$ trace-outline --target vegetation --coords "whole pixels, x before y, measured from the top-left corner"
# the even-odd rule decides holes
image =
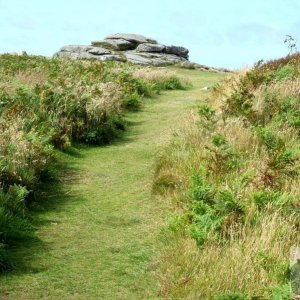
[[[175,90],[161,93],[158,97],[146,99],[140,112],[128,112],[125,116],[128,130],[116,141],[104,147],[77,145],[70,151],[58,152],[57,159],[61,167],[58,180],[44,184],[37,202],[31,209],[31,215],[35,221],[36,236],[34,240],[27,239],[11,249],[10,255],[16,265],[10,272],[5,272],[0,278],[0,298],[11,299],[153,299],[159,299],[158,266],[161,243],[159,243],[160,230],[168,213],[168,203],[155,198],[151,191],[151,185],[153,178],[153,165],[157,152],[168,143],[172,131],[196,104],[199,96],[208,92],[200,90],[204,86],[211,86],[225,76],[220,73],[212,73],[186,70],[169,67],[162,72],[174,74],[179,77],[188,77],[194,86],[186,90]],[[154,69],[160,74],[160,69]]]
[[[124,64],[81,61],[65,61],[35,57],[0,56],[0,269],[7,272],[2,277],[1,294],[10,299],[68,298],[110,298],[114,289],[115,296],[125,299],[157,299],[157,288],[154,278],[158,249],[157,232],[167,211],[168,202],[156,201],[154,206],[149,189],[151,179],[151,162],[158,149],[169,140],[168,130],[172,126],[177,128],[168,147],[162,151],[156,166],[154,189],[165,200],[171,200],[173,212],[163,233],[165,246],[160,264],[161,296],[166,299],[290,299],[289,268],[289,248],[299,243],[299,154],[300,114],[299,110],[300,68],[300,55],[296,53],[282,59],[258,64],[251,70],[232,75],[213,88],[208,99],[202,99],[196,111],[191,111],[186,119],[182,117],[205,92],[201,90],[201,85],[208,86],[224,75],[182,69],[178,71],[195,80],[196,86],[188,92],[176,91],[152,100],[153,107],[142,100],[168,89],[184,89],[189,83],[169,70],[145,68]],[[51,184],[56,161],[63,163],[60,182]],[[44,211],[39,213],[40,221],[30,209],[38,207],[41,199]],[[83,142],[96,146],[110,143],[120,137],[119,142],[106,147],[83,146]],[[38,238],[30,247],[26,243],[33,237],[40,237],[47,246],[38,243]],[[122,135],[129,123],[133,125],[131,131]],[[143,105],[147,109],[136,114]],[[72,148],[78,141],[82,146]],[[41,181],[46,191],[41,189]]]
[[[289,251],[291,246],[299,244],[299,223],[300,191],[299,187],[300,147],[300,74],[300,53],[277,60],[258,64],[251,70],[233,75],[214,87],[209,98],[200,102],[197,115],[192,113],[184,128],[177,131],[174,138],[158,160],[155,178],[154,189],[165,197],[170,197],[173,201],[176,211],[168,223],[165,253],[162,265],[162,295],[168,299],[290,299],[289,270]]]
[[[73,142],[77,142],[100,145],[109,143],[119,136],[126,128],[124,113],[129,110],[136,110],[141,106],[143,97],[157,94],[164,89],[184,89],[187,85],[172,73],[151,69],[140,71],[138,67],[125,64],[79,61],[61,61],[57,59],[49,59],[41,57],[1,55],[0,60],[0,237],[0,271],[5,271],[11,268],[13,262],[9,262],[9,249],[18,241],[27,239],[35,232],[29,211],[30,204],[39,200],[38,185],[41,181],[48,179],[53,175],[52,169],[58,149],[67,152]]]

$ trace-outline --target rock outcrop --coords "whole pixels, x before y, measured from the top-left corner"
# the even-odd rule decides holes
[[[189,63],[188,56],[189,50],[183,47],[171,45],[164,45],[159,43],[155,40],[141,35],[133,34],[124,34],[118,33],[107,36],[104,40],[92,41],[90,45],[86,46],[82,45],[71,45],[62,47],[59,51],[54,54],[54,57],[65,59],[65,58],[72,59],[88,59],[103,60],[126,61],[136,64],[145,65],[165,66],[165,65],[182,63],[187,64]]]
[[[191,69],[198,69],[203,71],[224,72],[231,72],[230,70],[222,68],[214,68],[195,63],[189,61],[189,50],[185,47],[170,45],[164,45],[151,38],[135,34],[128,34],[118,33],[107,36],[104,40],[91,41],[91,45],[71,45],[62,47],[59,51],[54,54],[54,57],[64,59],[90,59],[106,61],[113,61],[130,62],[135,64],[144,65],[163,66],[175,64],[179,64],[181,67]]]
[[[113,50],[120,51],[131,50],[135,48],[135,45],[129,41],[122,39],[107,39],[98,41],[93,41],[90,43],[94,46],[99,47],[104,47]]]

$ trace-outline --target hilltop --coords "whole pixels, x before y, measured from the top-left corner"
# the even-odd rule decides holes
[[[108,61],[129,62],[135,64],[146,66],[156,66],[160,67],[170,65],[178,65],[185,68],[196,69],[200,69],[204,71],[214,71],[229,72],[229,70],[222,68],[218,69],[189,61],[189,50],[183,46],[165,45],[155,40],[155,39],[136,34],[116,33],[118,34],[112,34],[101,40],[92,41],[90,45],[69,45],[61,47],[61,49],[52,56],[56,58],[67,59],[82,59]]]

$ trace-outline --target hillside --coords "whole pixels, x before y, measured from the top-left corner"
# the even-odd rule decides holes
[[[167,299],[291,299],[290,279],[295,293],[299,293],[299,276],[293,270],[293,264],[297,265],[297,253],[295,248],[290,262],[290,251],[299,244],[299,195],[299,124],[300,112],[299,83],[300,54],[294,54],[278,60],[258,64],[254,69],[232,75],[214,87],[208,99],[200,101],[197,111],[176,134],[175,138],[161,155],[157,165],[155,184],[155,190],[163,195],[172,199],[176,211],[170,219],[167,232],[167,243],[162,273],[164,294]]]
[[[0,260],[0,294],[3,299],[271,299],[290,299],[292,291],[297,292],[298,277],[290,263],[290,250],[299,244],[299,161],[299,130],[300,126],[299,95],[300,54],[294,54],[278,60],[257,64],[253,69],[229,74],[169,66],[161,68],[97,59],[80,60],[75,54],[76,59],[48,59],[43,57],[4,55],[0,56]],[[295,249],[291,264],[297,262],[297,247]]]

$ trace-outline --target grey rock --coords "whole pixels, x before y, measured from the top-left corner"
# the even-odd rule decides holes
[[[61,48],[60,51],[54,54],[54,57],[65,59],[97,59],[99,55],[104,55],[112,53],[108,50],[103,48],[89,46],[79,45],[69,45]]]
[[[196,68],[203,70],[208,70],[206,71],[212,70],[212,68],[208,66],[200,64],[195,63]]]
[[[68,46],[64,46],[60,48],[60,51],[65,52],[73,52],[77,53],[82,52],[86,52],[92,49],[93,48],[92,46],[80,45],[66,45]]]
[[[119,55],[100,55],[102,56],[98,56],[97,59],[104,61],[116,61],[125,62],[126,60],[126,58]]]
[[[93,55],[87,52],[84,52],[80,53],[76,53],[77,55],[76,59],[97,59],[98,56]]]
[[[176,46],[170,45],[172,46],[167,46],[165,52],[168,54],[173,54],[181,57],[188,58],[188,56],[189,50],[186,48],[180,46]]]
[[[169,65],[171,63],[169,63],[165,60],[157,58],[153,59],[152,60],[152,65],[155,66],[160,66],[160,67]]]
[[[163,53],[153,53],[141,52],[131,51],[127,51],[124,53],[128,61],[134,63],[144,65],[167,66],[165,65],[175,64],[184,61],[186,61],[186,59],[169,54]]]
[[[161,56],[161,54],[159,53],[143,52],[140,52],[132,51],[130,52],[140,56],[151,59],[154,58],[160,58]]]
[[[197,64],[191,62],[187,60],[185,61],[184,61],[180,63],[180,67],[188,69],[195,69],[197,68]]]
[[[54,52],[53,58],[68,59],[73,59],[73,56],[76,55],[77,57],[77,54],[75,53],[63,51],[59,51],[55,53]]]
[[[166,58],[167,59],[174,62],[175,63],[181,62],[182,61],[186,61],[187,59],[183,57],[178,56],[173,54],[164,54],[164,55]]]
[[[180,66],[184,68],[191,69],[197,69],[202,71],[217,72],[217,69],[209,67],[209,66],[204,65],[196,63],[192,63],[192,62],[187,61],[185,62],[180,63]]]
[[[170,64],[176,64],[186,60],[185,58],[179,57],[175,55],[171,54],[162,53],[159,57],[164,60],[168,62]]]
[[[106,37],[105,40],[108,39],[121,39],[126,40],[133,43],[137,45],[144,43],[149,43],[156,44],[157,42],[157,41],[151,38],[146,37],[142,35],[134,34],[116,33],[118,34],[113,34]]]
[[[191,62],[187,60],[182,62],[179,65],[180,67],[190,69],[197,69],[202,71],[215,72],[222,72],[231,73],[232,71],[228,69],[224,68],[215,68],[205,65]]]
[[[138,46],[136,49],[137,52],[149,52],[154,53],[158,52],[159,53],[164,52],[164,51],[166,48],[166,46],[161,44],[154,44],[148,43],[144,43],[139,45]]]
[[[151,65],[152,63],[151,59],[149,59],[143,56],[138,54],[139,53],[132,52],[128,52],[124,54],[126,55],[127,61],[137,64],[144,65]]]
[[[217,68],[218,71],[228,73],[232,73],[233,71],[227,68]]]
[[[187,62],[188,60],[182,57],[178,57],[178,56],[171,54],[163,53],[159,53],[141,52],[137,53],[137,54],[143,57],[153,60],[162,60],[168,63],[169,64],[174,64],[183,62]],[[131,52],[135,53],[137,52],[133,51]]]
[[[100,55],[94,55],[90,53],[86,52],[72,52],[60,51],[56,53],[55,53],[53,57],[59,58],[62,59],[67,59],[78,60],[85,59],[92,60],[111,61],[125,61],[127,60],[123,57],[119,55],[106,54]]]
[[[104,39],[106,40],[98,41],[92,41],[91,43],[93,46],[106,48],[108,49],[120,51],[129,50],[135,49],[135,44],[131,43],[131,42],[124,39]]]
[[[111,54],[111,51],[107,49],[100,47],[93,47],[92,49],[88,50],[88,53],[95,55],[102,55]]]
[[[73,60],[80,59],[92,59],[97,56],[95,56],[90,54],[86,52],[75,52],[59,51],[53,55],[53,57],[63,59],[75,59]]]

